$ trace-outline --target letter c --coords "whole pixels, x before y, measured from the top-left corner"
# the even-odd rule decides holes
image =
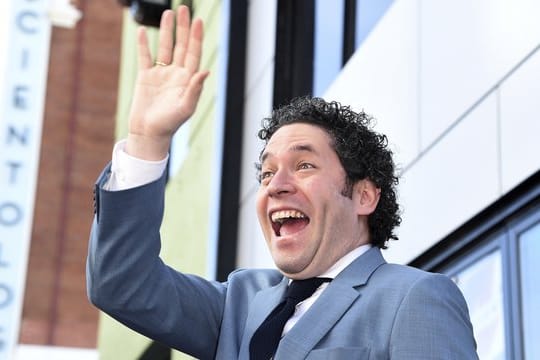
[[[13,297],[11,289],[7,286],[3,284],[0,284],[0,309],[7,307],[11,302]]]
[[[17,26],[24,32],[28,34],[33,34],[37,32],[38,30],[37,22],[38,16],[35,12],[25,11],[24,11],[17,15]],[[31,21],[34,20],[33,22]]]

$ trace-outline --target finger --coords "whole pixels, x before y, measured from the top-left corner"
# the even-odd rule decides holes
[[[191,79],[187,87],[183,96],[183,104],[184,110],[187,116],[191,116],[195,110],[196,107],[203,89],[204,82],[209,75],[209,71],[203,71],[194,74]]]
[[[172,61],[173,44],[174,14],[172,10],[167,10],[163,12],[161,19],[159,33],[158,50],[156,60],[158,62],[166,64],[170,64]]]
[[[197,19],[192,22],[191,28],[189,42],[184,65],[187,70],[193,73],[197,72],[199,68],[202,54],[203,28],[203,23],[201,19]]]
[[[180,6],[177,11],[176,30],[176,42],[174,50],[173,62],[179,66],[183,66],[189,39],[190,29],[190,19],[189,8],[186,6]]]
[[[145,27],[140,26],[137,31],[137,41],[138,57],[138,61],[139,69],[146,69],[152,67],[152,59],[148,44],[148,40]]]

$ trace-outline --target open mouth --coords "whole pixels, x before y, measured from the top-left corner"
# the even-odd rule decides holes
[[[305,228],[309,223],[309,219],[306,215],[301,212],[297,210],[281,210],[273,212],[270,216],[273,229],[276,236],[284,236],[293,234],[298,232]]]

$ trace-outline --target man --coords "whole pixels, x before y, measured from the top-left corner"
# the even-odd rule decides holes
[[[177,28],[175,45],[173,39],[174,12],[167,11],[162,18],[157,59],[153,66],[144,30],[139,33],[139,73],[131,113],[127,140],[115,146],[112,165],[103,172],[96,187],[96,214],[91,235],[88,260],[88,291],[90,300],[100,308],[131,328],[167,345],[203,359],[477,359],[474,340],[465,302],[457,287],[446,277],[403,266],[387,264],[380,253],[390,239],[397,239],[393,231],[400,221],[395,195],[394,165],[385,137],[372,131],[366,115],[320,99],[301,98],[273,112],[258,135],[266,142],[260,157],[259,171],[260,187],[257,197],[257,213],[268,246],[278,270],[239,270],[232,273],[224,284],[177,272],[163,264],[158,255],[160,250],[159,229],[163,214],[164,168],[172,135],[194,111],[207,73],[199,70],[203,24],[197,19],[191,25],[187,9],[180,6],[176,16]],[[311,287],[308,294],[297,295],[308,283]]]

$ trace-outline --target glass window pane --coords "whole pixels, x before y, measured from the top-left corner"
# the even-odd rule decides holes
[[[520,259],[521,287],[521,294],[522,316],[524,339],[524,349],[525,359],[540,359],[540,329],[540,276],[538,275],[540,272],[540,222],[519,235]]]
[[[344,0],[316,0],[315,6],[314,56],[313,93],[314,96],[322,96],[331,83],[336,78],[342,67],[343,40],[344,20]]]
[[[364,41],[374,27],[392,4],[394,0],[357,0],[356,11],[356,24],[355,47],[358,48]]]
[[[483,257],[465,269],[456,274],[453,278],[456,283],[463,293],[468,305],[472,324],[474,329],[475,338],[477,342],[479,358],[485,360],[505,359],[504,320],[503,299],[502,284],[502,268],[500,251],[495,251]]]

